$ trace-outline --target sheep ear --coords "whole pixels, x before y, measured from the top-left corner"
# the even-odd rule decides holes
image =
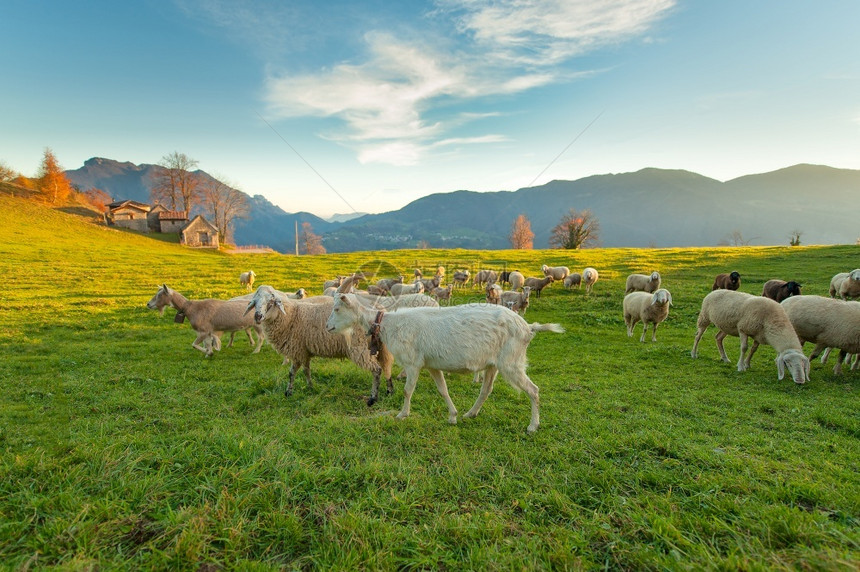
[[[778,368],[778,380],[783,380],[785,373],[785,364],[782,354],[776,358],[776,364]]]
[[[286,315],[286,313],[282,300],[279,298],[275,298],[275,302],[278,308],[282,313],[282,314]]]
[[[244,312],[243,311],[243,316],[248,314],[255,305],[255,300],[252,299],[247,306]]]
[[[668,293],[668,298],[669,304],[672,308],[673,306],[673,302],[672,298],[671,293]]]

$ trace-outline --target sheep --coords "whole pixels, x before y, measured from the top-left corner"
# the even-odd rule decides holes
[[[218,300],[214,299],[190,300],[163,284],[147,304],[148,309],[158,310],[162,316],[165,308],[169,305],[178,311],[176,321],[182,322],[186,316],[198,336],[192,343],[192,347],[204,353],[204,357],[211,357],[214,351],[221,349],[220,336],[225,332],[245,331],[252,346],[256,344],[253,354],[259,352],[263,342],[262,331],[253,321],[243,316],[244,301],[235,300]],[[251,330],[256,331],[258,338],[255,343]],[[232,335],[228,348],[232,345],[233,340]]]
[[[291,361],[288,386],[285,392],[286,397],[292,394],[296,371],[302,367],[309,388],[313,388],[310,366],[312,357],[347,358],[357,365],[373,374],[373,383],[370,396],[367,401],[368,407],[377,401],[380,376],[384,375],[388,381],[389,388],[394,388],[391,379],[392,356],[385,348],[381,348],[377,356],[372,356],[365,339],[364,331],[359,328],[343,329],[340,335],[330,335],[324,324],[334,305],[334,298],[319,296],[313,302],[282,299],[269,286],[261,285],[244,309],[245,314],[251,316],[261,327],[266,339],[286,361]],[[349,294],[337,294],[344,297]]]
[[[437,287],[432,289],[429,293],[430,296],[439,301],[445,301],[450,304],[452,294],[453,286],[454,285],[450,284],[446,287]]]
[[[486,292],[486,299],[487,303],[496,305],[500,304],[502,291],[502,287],[497,284],[488,283],[485,290]]]
[[[577,273],[572,273],[564,279],[563,286],[567,289],[571,289],[574,285],[578,290],[580,287],[582,282],[582,278],[581,274]]]
[[[404,279],[403,275],[400,275],[396,278],[384,278],[377,281],[376,285],[386,291],[390,292],[391,288],[393,284],[402,284]]]
[[[586,294],[590,294],[592,290],[594,285],[599,277],[597,270],[591,267],[586,267],[583,271],[582,275],[582,279],[585,286],[585,290]]]
[[[722,361],[729,363],[722,341],[727,335],[738,336],[740,340],[740,356],[737,366],[738,371],[745,371],[749,368],[752,357],[761,342],[770,345],[779,353],[776,361],[778,372],[778,379],[782,380],[787,366],[795,384],[801,384],[809,380],[810,361],[803,353],[800,341],[783,307],[778,303],[767,298],[725,289],[718,289],[708,294],[703,300],[697,323],[697,331],[691,355],[695,359],[698,355],[697,348],[703,334],[710,324],[715,324],[719,330],[716,336],[716,342]],[[748,346],[748,338],[753,338],[754,342],[748,356],[744,359]]]
[[[626,282],[625,295],[636,291],[640,291],[648,293],[653,293],[660,288],[661,282],[661,277],[658,271],[654,271],[650,275],[638,274],[630,274],[627,278]]]
[[[350,295],[338,295],[326,325],[330,332],[345,332],[357,327],[366,332],[375,330],[382,344],[405,370],[407,379],[404,390],[404,403],[396,418],[403,419],[409,415],[412,395],[415,389],[421,369],[428,370],[448,408],[448,423],[457,423],[457,411],[448,393],[443,371],[484,371],[484,379],[480,393],[474,405],[464,416],[470,418],[477,416],[483,403],[491,392],[496,375],[500,373],[513,386],[526,392],[531,401],[531,417],[527,432],[534,433],[539,427],[539,389],[526,375],[526,350],[535,333],[543,331],[564,332],[558,324],[527,323],[523,318],[503,307],[478,304],[471,304],[434,309],[416,308],[378,314],[357,304]],[[471,334],[464,339],[461,335],[464,330]]]
[[[652,326],[652,342],[656,342],[656,330],[659,324],[667,318],[672,301],[671,293],[665,289],[661,288],[652,293],[641,291],[634,291],[627,294],[623,301],[623,314],[628,337],[632,337],[634,328],[637,322],[641,321],[643,325],[643,331],[639,342],[644,342],[649,322]]]
[[[712,290],[725,289],[735,291],[739,289],[741,282],[741,275],[736,271],[732,271],[734,272],[718,274],[715,278]]]
[[[496,272],[492,270],[479,270],[473,280],[473,286],[483,286],[489,283],[493,283],[497,282],[498,276]]]
[[[380,296],[386,296],[391,295],[389,291],[377,285],[373,284],[367,286],[366,292],[371,295]]]
[[[550,267],[545,264],[540,268],[545,276],[552,275],[555,281],[563,281],[570,273],[569,268],[561,266],[557,267]]]
[[[469,270],[456,270],[453,275],[454,283],[454,287],[462,287],[466,285],[470,278],[470,274]]]
[[[421,270],[417,268],[416,267],[413,274],[415,278],[419,279],[423,277],[423,274]]]
[[[763,287],[762,296],[769,298],[777,302],[781,302],[787,298],[792,296],[801,295],[801,285],[794,281],[785,281],[777,279],[767,280]]]
[[[530,287],[524,287],[522,292],[512,291],[506,291],[501,294],[501,305],[519,314],[524,314],[529,305]]]
[[[508,281],[509,281],[511,290],[515,291],[523,288],[525,281],[525,277],[521,272],[517,271],[509,272]]]
[[[243,285],[248,292],[252,289],[255,279],[256,275],[254,271],[250,270],[251,271],[244,272],[240,274],[239,279],[240,285]]]
[[[856,269],[848,273],[841,273],[837,274],[832,278],[829,291],[832,298],[837,295],[843,300],[860,297],[860,269]]]
[[[860,303],[850,302],[819,296],[808,296],[793,296],[782,301],[781,305],[787,314],[802,344],[808,341],[817,344],[809,359],[814,359],[826,348],[839,348],[840,352],[833,372],[838,375],[842,373],[842,365],[847,355],[860,353]]]
[[[434,275],[433,277],[428,279],[420,278],[416,278],[415,282],[421,282],[424,287],[424,291],[430,291],[435,288],[441,285],[442,275]]]
[[[324,291],[330,288],[338,288],[346,277],[344,276],[338,275],[336,279],[328,280],[324,281],[323,288]]]
[[[536,297],[539,298],[541,297],[541,292],[544,287],[553,282],[554,279],[551,274],[541,279],[534,277],[530,277],[525,279],[524,286],[529,287],[532,291],[536,292]]]
[[[424,285],[421,281],[416,283],[410,284],[394,283],[390,289],[391,296],[399,296],[403,294],[407,294],[424,293]]]

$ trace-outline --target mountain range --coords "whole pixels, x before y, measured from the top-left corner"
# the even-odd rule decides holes
[[[340,216],[325,220],[307,212],[287,213],[261,195],[249,196],[250,212],[248,218],[236,222],[235,243],[267,245],[281,252],[294,252],[295,224],[309,221],[329,252],[384,249],[415,248],[420,244],[443,248],[503,249],[511,247],[507,237],[518,214],[526,214],[535,233],[534,248],[547,248],[551,230],[569,209],[590,209],[599,220],[601,245],[609,247],[649,247],[704,246],[742,242],[756,245],[787,244],[793,232],[800,232],[802,244],[853,244],[860,234],[857,209],[849,199],[860,191],[860,171],[804,164],[767,173],[745,176],[722,182],[688,171],[647,168],[633,173],[597,175],[572,181],[556,180],[540,186],[510,191],[486,192],[459,191],[433,194],[414,201],[398,210],[349,218]],[[149,202],[150,174],[155,165],[141,165],[93,157],[80,168],[66,172],[71,182],[83,190],[95,187],[104,190],[116,200],[127,199]],[[204,171],[197,172],[200,177],[210,177]]]

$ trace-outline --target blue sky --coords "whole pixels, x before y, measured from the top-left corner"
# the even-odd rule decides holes
[[[781,0],[738,1],[634,0],[444,0],[420,2],[138,0],[129,2],[5,0],[0,11],[0,161],[26,175],[35,175],[45,147],[50,147],[64,167],[72,170],[94,155],[134,163],[156,163],[175,150],[197,159],[200,168],[251,194],[261,194],[291,213],[302,209],[322,216],[352,211],[379,212],[398,208],[423,195],[465,189],[479,191],[513,190],[550,181],[655,167],[688,170],[721,180],[807,162],[860,170],[860,43],[857,39],[860,5],[856,0],[808,2]]]

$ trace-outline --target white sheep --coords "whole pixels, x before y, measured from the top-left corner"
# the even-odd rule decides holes
[[[517,271],[511,271],[508,276],[508,280],[510,284],[511,290],[515,291],[522,289],[525,283],[525,277],[521,272]]]
[[[458,270],[454,271],[453,277],[454,287],[464,287],[469,280],[470,276],[470,270],[463,270]]]
[[[162,316],[167,305],[174,308],[178,311],[176,321],[181,323],[186,316],[198,337],[192,343],[192,347],[204,353],[205,357],[211,357],[214,351],[221,349],[220,336],[225,332],[245,331],[252,346],[256,345],[253,353],[259,353],[263,340],[262,332],[252,319],[243,316],[244,301],[236,300],[218,300],[214,299],[190,300],[179,293],[163,284],[147,304],[148,309],[158,310]],[[258,338],[255,343],[251,330],[256,331]],[[232,345],[233,339],[232,334],[228,348]]]
[[[376,286],[386,291],[390,292],[392,285],[397,284],[402,284],[404,280],[403,275],[400,275],[396,278],[384,278],[377,280]]]
[[[697,323],[697,331],[691,355],[695,359],[698,355],[697,348],[702,336],[712,323],[719,329],[715,339],[722,361],[729,363],[723,344],[723,339],[728,335],[740,337],[740,356],[737,366],[738,371],[746,371],[759,344],[764,343],[772,346],[778,353],[776,360],[778,371],[778,379],[783,379],[786,366],[795,383],[801,384],[809,380],[810,361],[802,352],[802,346],[783,307],[771,299],[733,290],[717,289],[708,294],[703,300]],[[749,356],[745,358],[748,347],[748,338],[753,338],[754,342],[750,351]]]
[[[496,374],[500,373],[513,386],[526,392],[531,402],[531,417],[528,433],[536,431],[539,425],[539,389],[526,375],[526,349],[536,332],[545,331],[564,332],[558,324],[528,324],[523,318],[503,307],[478,304],[471,304],[434,309],[415,308],[386,313],[380,318],[375,311],[364,308],[348,295],[338,295],[326,327],[332,332],[344,332],[356,327],[368,332],[375,326],[383,346],[389,350],[406,373],[407,379],[404,390],[404,403],[397,417],[401,419],[409,416],[412,396],[422,369],[428,370],[448,408],[448,422],[455,425],[457,419],[457,411],[449,395],[443,372],[459,371],[484,372],[484,379],[480,394],[472,408],[464,416],[475,417],[492,389]],[[470,336],[462,337],[462,331],[470,331]]]
[[[285,360],[291,361],[288,386],[284,395],[292,395],[296,370],[303,368],[308,387],[312,387],[310,364],[312,357],[347,358],[357,365],[373,373],[373,384],[367,404],[372,405],[378,398],[380,376],[384,375],[392,388],[391,369],[393,361],[389,352],[382,347],[376,357],[372,356],[365,340],[365,331],[360,328],[344,329],[344,335],[332,335],[326,331],[325,323],[334,305],[334,298],[319,296],[300,301],[280,298],[269,286],[261,285],[243,311],[261,326],[266,339]]]
[[[599,276],[597,270],[591,267],[586,267],[583,271],[582,275],[582,279],[585,286],[585,290],[586,294],[590,294]]]
[[[582,275],[578,273],[572,273],[564,279],[563,285],[566,289],[570,289],[574,286],[578,289],[580,288],[582,281]]]
[[[390,290],[391,295],[396,297],[405,294],[409,294],[424,293],[424,284],[420,281],[416,283],[410,284],[395,283],[391,285]]]
[[[551,275],[555,281],[563,281],[570,273],[568,267],[561,266],[555,267],[551,267],[545,264],[540,268],[545,276]]]
[[[649,322],[652,326],[652,342],[656,342],[656,330],[659,324],[667,318],[672,301],[671,293],[667,290],[661,288],[652,293],[641,291],[635,291],[626,295],[623,301],[623,314],[628,336],[632,338],[634,327],[640,320],[643,324],[643,331],[639,342],[644,342]]]
[[[500,293],[500,304],[523,316],[529,305],[529,298],[531,290],[528,286],[524,287],[522,292],[518,292],[513,290]]]
[[[860,297],[860,269],[856,269],[850,272],[836,274],[831,281],[829,292],[831,297],[836,297],[837,293],[842,300],[850,298],[856,298]]]
[[[658,271],[654,271],[650,275],[640,274],[630,274],[627,278],[626,283],[625,294],[637,291],[652,293],[659,289],[661,284],[661,277]]]
[[[250,291],[253,287],[256,275],[254,271],[252,270],[240,274],[239,279],[240,285],[244,286],[246,290]]]
[[[840,351],[834,371],[837,375],[842,373],[842,365],[848,355],[860,353],[860,303],[843,301],[820,296],[800,295],[787,298],[781,302],[802,344],[808,342],[817,344],[809,359],[813,359],[827,348],[838,348]]]

